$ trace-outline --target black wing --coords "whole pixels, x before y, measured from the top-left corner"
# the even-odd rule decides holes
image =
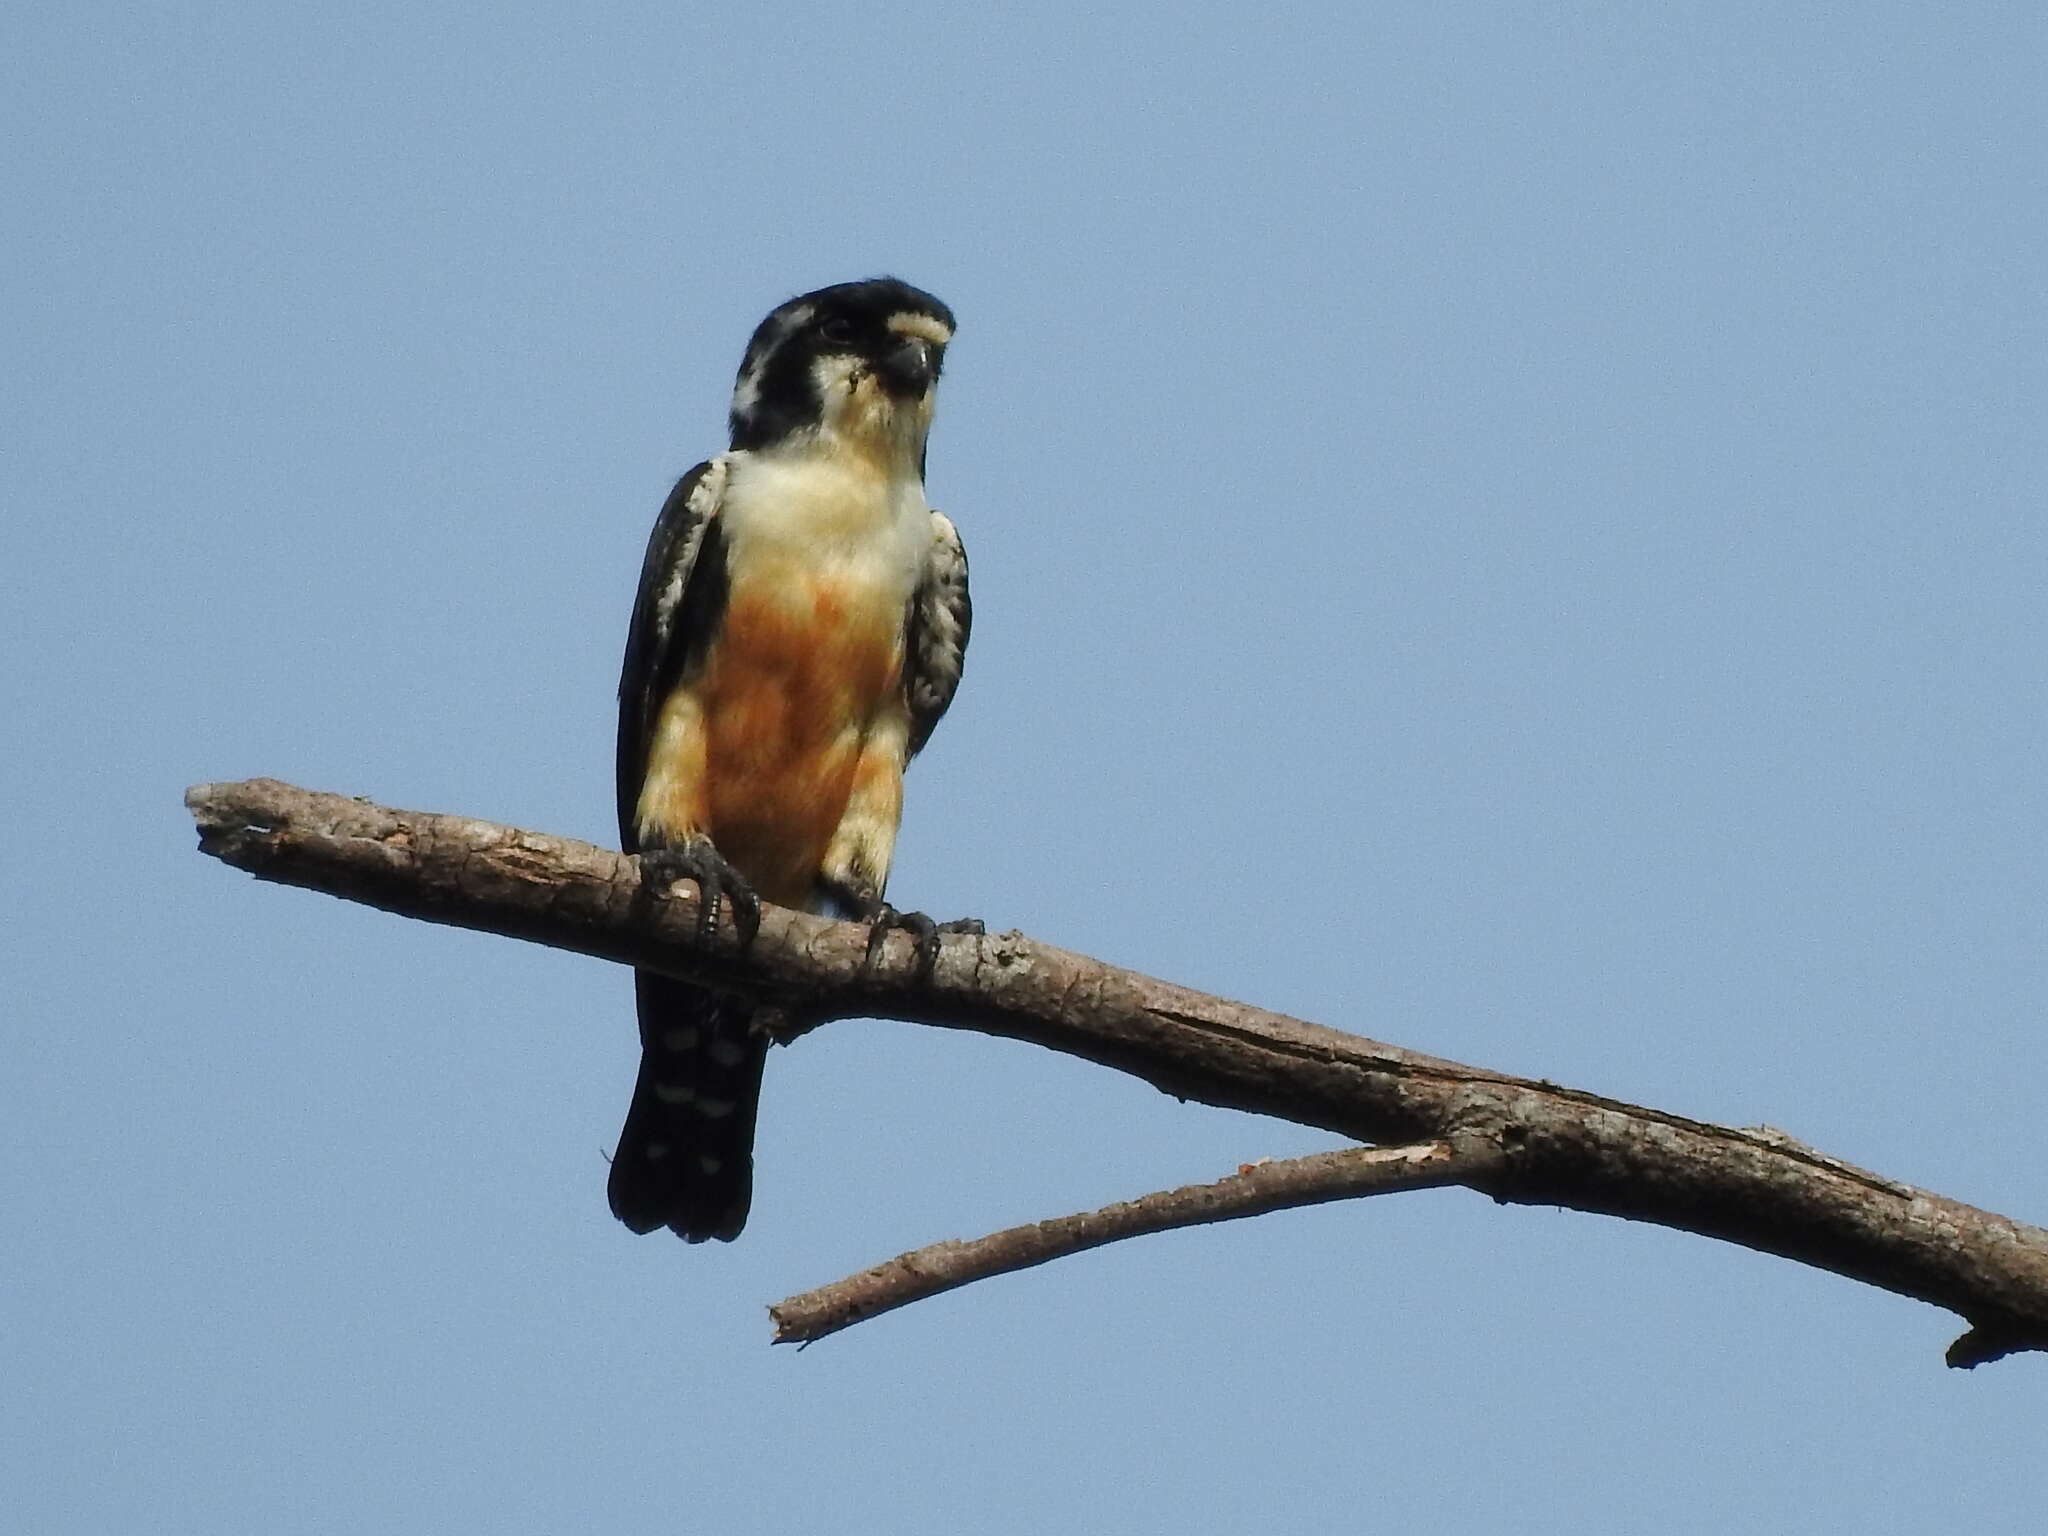
[[[956,528],[942,513],[932,511],[933,535],[922,579],[912,598],[908,619],[904,681],[911,722],[910,753],[917,754],[952,701],[962,675],[972,616],[966,555]]]
[[[635,816],[652,734],[662,706],[671,691],[699,665],[724,606],[726,588],[725,555],[716,517],[728,474],[724,459],[697,465],[678,481],[665,503],[650,536],[632,617],[619,689],[619,727],[617,749],[617,788],[622,848],[638,852]]]

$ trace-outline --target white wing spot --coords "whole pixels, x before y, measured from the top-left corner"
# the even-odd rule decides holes
[[[651,1162],[660,1161],[668,1155],[671,1149],[666,1143],[652,1142],[644,1146],[644,1157]]]
[[[656,600],[656,621],[664,629],[670,625],[675,609],[683,594],[687,570],[679,563],[673,575],[664,583]]]
[[[695,1097],[694,1087],[686,1085],[656,1083],[653,1090],[657,1099],[664,1104],[676,1105],[688,1103]]]
[[[690,509],[700,514],[706,514],[714,508],[722,495],[729,468],[725,455],[712,460],[707,471],[693,491],[689,499]]]
[[[745,1058],[747,1053],[744,1045],[737,1041],[726,1038],[712,1040],[708,1048],[710,1056],[717,1064],[728,1067],[738,1066]]]
[[[701,1097],[696,1100],[697,1108],[705,1117],[715,1119],[722,1118],[732,1113],[735,1107],[735,1100]]]
[[[717,1174],[723,1166],[722,1159],[706,1155],[700,1155],[697,1161],[702,1172],[707,1175]]]
[[[670,1051],[684,1051],[696,1049],[701,1034],[695,1026],[673,1026],[664,1031],[661,1038],[663,1047]]]

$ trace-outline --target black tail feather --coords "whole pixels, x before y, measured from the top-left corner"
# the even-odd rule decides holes
[[[750,1005],[653,973],[636,971],[636,990],[643,1052],[637,1082],[612,1165],[608,1190],[612,1212],[637,1234],[667,1227],[689,1242],[734,1239],[745,1225],[751,1199],[753,1142],[767,1038],[753,1029]]]

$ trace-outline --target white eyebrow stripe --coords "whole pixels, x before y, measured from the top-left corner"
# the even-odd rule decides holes
[[[899,312],[889,317],[886,323],[888,329],[899,334],[919,338],[941,346],[951,342],[953,331],[942,322],[931,316],[915,312]]]

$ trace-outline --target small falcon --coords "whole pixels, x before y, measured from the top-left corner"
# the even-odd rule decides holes
[[[971,617],[964,550],[952,523],[925,502],[925,449],[953,314],[939,299],[890,277],[830,286],[783,303],[758,326],[744,355],[730,411],[731,451],[689,470],[666,500],[648,544],[621,674],[617,774],[621,837],[652,887],[696,880],[707,930],[727,904],[743,937],[751,937],[762,899],[803,910],[912,930],[928,965],[942,927],[883,900],[901,813],[903,772],[950,704],[961,676]],[[689,1242],[735,1238],[749,1214],[756,1108],[768,1041],[745,1002],[643,970],[635,974],[642,1060],[608,1181],[611,1210],[636,1233],[667,1227]]]

